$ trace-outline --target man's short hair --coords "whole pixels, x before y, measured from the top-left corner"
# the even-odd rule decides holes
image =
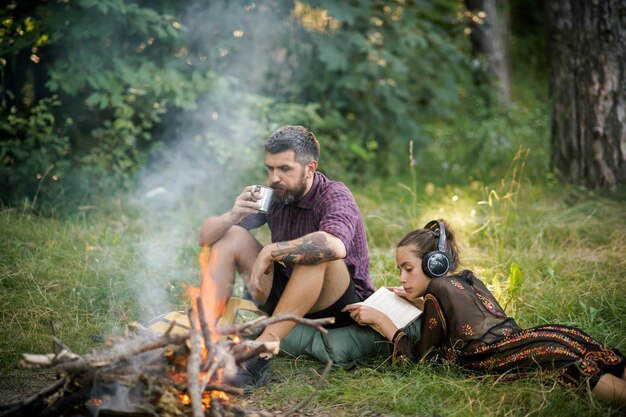
[[[313,160],[317,161],[319,157],[320,149],[319,143],[314,134],[301,126],[295,126],[287,125],[279,128],[269,137],[264,146],[265,151],[269,153],[275,154],[291,150],[295,152],[295,160],[301,164],[304,165]]]

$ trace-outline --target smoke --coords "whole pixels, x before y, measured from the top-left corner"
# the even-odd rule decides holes
[[[192,254],[197,251],[196,240],[197,232],[206,216],[222,213],[228,209],[245,184],[250,184],[261,178],[263,162],[262,145],[267,134],[276,127],[259,120],[256,114],[262,99],[259,94],[264,86],[263,75],[271,66],[273,41],[266,31],[281,24],[271,10],[256,10],[251,6],[234,5],[224,2],[212,5],[202,10],[189,10],[185,21],[190,49],[215,43],[210,49],[218,57],[229,58],[224,66],[210,95],[201,100],[197,110],[180,116],[167,130],[168,144],[140,174],[132,200],[141,214],[142,235],[137,250],[138,256],[128,278],[132,280],[146,319],[173,309],[168,292],[179,287],[183,281],[200,285],[200,270]],[[224,33],[232,34],[230,40]]]

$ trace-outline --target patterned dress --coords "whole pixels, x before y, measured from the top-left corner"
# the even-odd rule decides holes
[[[588,380],[592,389],[596,385],[602,374],[609,373],[621,378],[626,365],[626,359],[618,350],[609,348],[593,339],[579,329],[562,325],[545,325],[524,330],[519,327],[512,318],[507,317],[502,308],[488,289],[471,271],[464,271],[459,274],[433,279],[426,290],[420,342],[415,345],[400,329],[394,336],[394,359],[407,358],[426,360],[440,358],[457,363],[470,370],[497,373],[521,373],[538,369],[555,375],[567,384],[580,384]]]

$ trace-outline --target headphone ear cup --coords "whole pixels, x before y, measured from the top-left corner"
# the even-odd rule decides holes
[[[431,278],[435,278],[443,276],[447,274],[450,268],[450,261],[448,257],[444,252],[438,251],[434,251],[426,254],[422,259],[422,268],[424,272],[427,276]]]

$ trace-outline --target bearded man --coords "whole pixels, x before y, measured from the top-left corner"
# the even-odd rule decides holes
[[[291,314],[308,318],[335,317],[334,328],[354,324],[349,314],[341,311],[344,306],[364,300],[375,291],[369,273],[369,256],[363,220],[358,206],[351,192],[343,183],[332,181],[317,171],[320,146],[314,134],[301,126],[283,126],[273,133],[265,143],[265,162],[270,187],[274,190],[270,207],[266,213],[260,213],[259,195],[254,186],[247,186],[236,199],[232,208],[222,215],[208,218],[203,224],[199,234],[199,245],[211,245],[208,278],[203,279],[200,296],[204,299],[215,299],[222,307],[231,296],[236,272],[242,277],[249,293],[259,308],[270,315]],[[228,382],[234,385],[243,386],[257,385],[263,382],[269,358],[258,357],[244,364],[236,378]],[[256,340],[261,342],[283,340],[296,324],[291,320],[268,325]],[[270,227],[272,244],[262,246],[249,231],[266,223]]]

